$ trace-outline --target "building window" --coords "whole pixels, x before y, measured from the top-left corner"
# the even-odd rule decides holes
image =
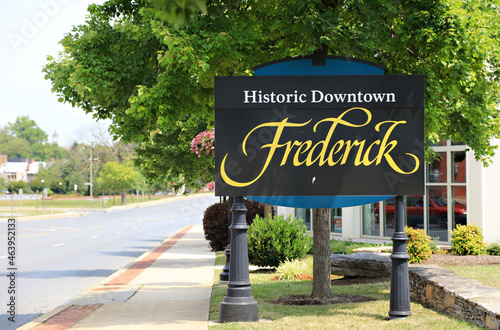
[[[303,221],[307,228],[307,230],[311,230],[311,210],[307,208],[295,208],[295,218],[299,219]]]
[[[342,208],[333,208],[335,209],[331,209],[331,222],[330,220],[331,228],[331,232],[334,233],[342,233]]]
[[[380,236],[380,206],[379,208],[380,203],[369,204],[363,205],[363,213],[362,211],[363,217],[363,235],[376,236]]]
[[[450,233],[458,224],[467,225],[467,182],[466,161],[467,155],[464,144],[447,141],[442,141],[433,147],[439,157],[431,163],[427,164],[425,171],[426,196],[405,196],[405,225],[419,229],[424,229],[428,235],[442,242],[450,242]],[[394,198],[381,202],[362,206],[362,234],[368,236],[391,237],[395,230]],[[382,227],[384,232],[379,232]]]
[[[426,192],[428,197],[426,208],[426,218],[427,222],[426,231],[429,236],[437,238],[444,243],[450,240],[450,232],[455,228],[457,224],[467,224],[467,206],[466,165],[467,155],[464,144],[445,141],[434,147],[440,158],[427,166]]]

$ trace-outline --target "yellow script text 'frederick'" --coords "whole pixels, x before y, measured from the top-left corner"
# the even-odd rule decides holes
[[[260,149],[268,149],[266,161],[258,176],[247,182],[238,182],[228,177],[224,167],[229,154],[225,155],[221,165],[221,176],[226,183],[235,187],[243,187],[248,186],[257,181],[266,171],[274,156],[277,149],[284,148],[280,167],[290,162],[295,166],[310,166],[314,164],[321,166],[340,166],[346,164],[351,154],[354,159],[354,166],[377,166],[384,160],[396,172],[402,174],[411,174],[416,172],[421,164],[418,157],[410,153],[405,154],[414,159],[415,165],[412,170],[405,172],[396,164],[390,152],[399,144],[396,140],[391,140],[391,134],[398,125],[404,125],[407,121],[382,121],[375,125],[375,130],[379,133],[382,127],[385,131],[382,138],[374,141],[368,146],[365,140],[338,140],[329,148],[332,137],[338,125],[356,128],[365,126],[372,121],[372,113],[367,109],[359,107],[355,107],[347,110],[335,118],[326,118],[316,123],[312,129],[315,133],[319,124],[329,123],[330,127],[324,139],[313,145],[312,140],[302,141],[293,141],[279,142],[285,128],[303,127],[309,124],[312,120],[302,123],[289,123],[287,117],[280,122],[269,122],[254,127],[245,137],[242,144],[243,153],[247,156],[246,145],[248,138],[254,131],[266,127],[275,127],[276,131],[272,143],[263,145]],[[353,111],[364,113],[366,117],[366,122],[359,124],[355,124],[343,119],[346,114]],[[363,114],[355,114],[358,119]]]

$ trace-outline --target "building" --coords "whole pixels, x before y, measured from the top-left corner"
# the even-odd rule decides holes
[[[500,222],[497,217],[496,199],[499,194],[496,189],[500,184],[500,154],[495,156],[491,165],[484,168],[482,163],[475,160],[474,153],[463,144],[444,141],[433,147],[442,158],[426,165],[425,172],[425,196],[406,196],[405,224],[412,227],[424,229],[429,236],[437,238],[441,243],[449,243],[451,238],[451,231],[458,224],[475,224],[483,229],[484,239],[490,243],[500,240]],[[338,238],[368,241],[389,241],[395,230],[394,207],[394,198],[378,203],[332,210],[331,223],[331,235]],[[284,207],[278,207],[278,214],[290,215],[304,220],[309,229],[312,229],[312,210]],[[495,144],[500,145],[499,139]]]
[[[0,155],[0,176],[10,181],[24,181],[28,183],[34,180],[35,177],[39,170],[40,166],[47,166],[47,162],[37,162],[33,159],[10,159],[5,155]]]

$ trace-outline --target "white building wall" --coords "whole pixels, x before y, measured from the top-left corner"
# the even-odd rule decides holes
[[[491,165],[482,169],[482,217],[481,226],[483,230],[484,239],[489,243],[500,241],[500,152],[498,149]],[[500,140],[495,140],[493,144],[500,145]]]
[[[295,216],[295,210],[294,208],[279,206],[277,206],[277,214],[279,215],[283,215],[285,219],[289,216],[291,216],[291,218],[294,218]]]
[[[481,163],[475,160],[474,152],[467,152],[467,165],[466,163],[467,170],[467,220],[468,224],[474,224],[481,227],[484,227],[483,209],[483,190],[484,186],[483,179],[483,167]]]
[[[346,239],[353,239],[361,237],[361,207],[348,207],[342,209],[342,237]]]

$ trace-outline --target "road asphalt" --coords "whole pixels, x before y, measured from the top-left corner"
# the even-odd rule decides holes
[[[113,329],[208,329],[208,324],[210,300],[214,275],[215,256],[204,237],[202,225],[188,225],[126,266],[90,288],[69,302],[19,328],[24,330],[31,329]]]

